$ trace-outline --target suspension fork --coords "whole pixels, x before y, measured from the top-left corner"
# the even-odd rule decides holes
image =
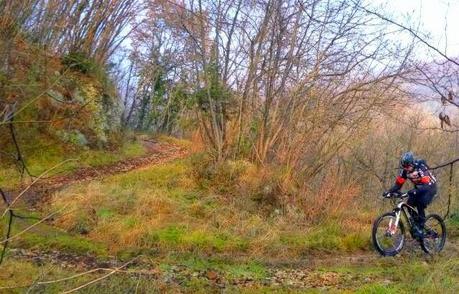
[[[400,221],[401,221],[401,216],[402,210],[407,220],[408,218],[404,209],[403,208],[405,204],[406,203],[402,202],[398,204],[396,208],[393,209],[393,211],[395,215],[395,220],[393,224],[392,219],[389,222],[389,231],[391,234],[395,234],[395,233]]]
[[[391,234],[394,234],[399,223],[401,218],[401,211],[402,211],[401,207],[398,207],[393,210],[393,211],[395,214],[395,220],[393,223],[393,219],[390,219],[389,224],[389,229]]]
[[[399,225],[400,220],[401,222],[402,215],[402,211],[405,218],[405,219],[408,223],[408,224],[411,228],[413,225],[411,222],[409,215],[410,216],[412,217],[410,210],[414,210],[413,209],[411,206],[404,204],[406,203],[401,203],[392,211],[394,212],[396,217],[394,222],[395,228]],[[390,226],[392,223],[392,218],[389,223]],[[408,213],[407,211],[408,209]]]

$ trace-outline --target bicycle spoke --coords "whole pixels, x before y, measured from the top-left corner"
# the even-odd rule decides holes
[[[425,226],[425,236],[422,242],[423,248],[426,252],[431,253],[436,253],[442,250],[445,240],[446,233],[444,230],[444,225],[439,217],[432,216],[427,218]]]
[[[403,245],[403,234],[400,229],[400,227],[395,225],[395,216],[385,215],[387,216],[382,217],[377,226],[375,232],[375,240],[376,244],[375,245],[379,247],[381,251],[388,255],[392,254],[401,250],[401,248]]]

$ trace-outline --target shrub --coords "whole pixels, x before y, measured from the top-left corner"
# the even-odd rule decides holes
[[[78,71],[84,74],[86,74],[93,73],[97,67],[95,61],[87,56],[85,53],[81,52],[69,52],[69,53],[63,56],[62,58],[62,62],[65,67],[74,70]]]
[[[75,130],[71,131],[57,130],[56,134],[63,142],[70,143],[70,144],[83,147],[88,145],[88,141],[85,135],[80,132],[81,131]]]
[[[341,219],[344,213],[351,211],[355,203],[354,199],[358,196],[360,191],[358,186],[352,182],[340,181],[340,177],[332,172],[326,176],[324,181],[315,189],[306,186],[301,193],[298,204],[302,207],[304,213],[308,220],[316,223],[320,223],[328,219]]]
[[[233,161],[229,160],[218,163],[214,162],[209,154],[205,153],[196,153],[191,158],[191,162],[192,166],[191,173],[200,188],[204,188],[211,189],[220,194],[225,195],[239,195],[239,189],[242,175],[244,175],[247,169],[251,164],[242,160]]]
[[[206,188],[209,186],[212,175],[212,165],[213,163],[210,157],[207,153],[197,153],[192,155],[190,159],[192,167],[190,171],[192,177],[193,177],[200,188]]]
[[[238,186],[241,197],[247,197],[256,202],[260,206],[266,209],[268,214],[274,211],[273,210],[287,205],[287,199],[288,192],[283,183],[285,174],[281,170],[271,166],[264,167],[260,167],[253,165],[247,165],[247,166],[240,178]],[[281,211],[278,209],[277,213]]]

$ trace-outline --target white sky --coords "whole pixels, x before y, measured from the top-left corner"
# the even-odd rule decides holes
[[[395,17],[404,24],[412,23],[419,24],[423,32],[430,33],[430,42],[444,53],[451,57],[459,56],[459,0],[374,0],[368,2],[374,5],[382,5],[388,8],[388,11]],[[412,21],[407,21],[409,17]]]

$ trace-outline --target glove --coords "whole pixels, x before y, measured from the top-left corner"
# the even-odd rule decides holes
[[[392,195],[395,197],[400,198],[402,194],[400,191],[395,191],[397,192],[393,192]]]

